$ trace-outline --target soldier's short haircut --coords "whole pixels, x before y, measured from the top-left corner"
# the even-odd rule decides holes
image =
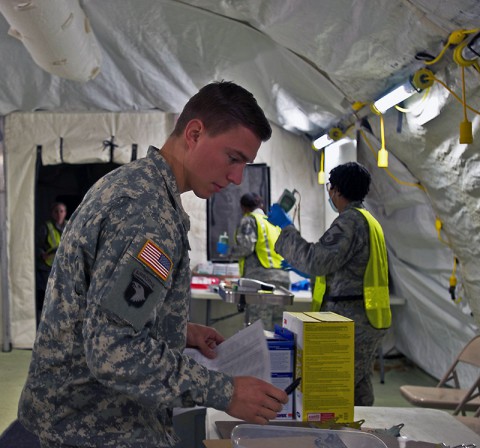
[[[221,81],[208,84],[199,90],[186,104],[177,121],[172,136],[181,136],[189,120],[198,119],[202,121],[209,135],[214,136],[227,131],[240,125],[249,129],[262,141],[266,141],[271,137],[272,129],[263,111],[252,94],[241,86],[229,81]]]
[[[371,176],[367,169],[362,165],[356,162],[349,162],[333,168],[330,172],[329,179],[331,184],[331,188],[336,187],[342,196],[351,201],[356,201],[363,200],[368,193],[371,181]]]
[[[59,206],[63,206],[66,210],[67,208],[67,207],[65,203],[57,201],[58,202],[53,202],[50,207],[50,210],[53,212],[54,209]]]

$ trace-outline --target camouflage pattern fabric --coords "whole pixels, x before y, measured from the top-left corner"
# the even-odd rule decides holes
[[[262,281],[289,289],[290,285],[290,280],[289,273],[281,269],[269,269],[264,267],[260,262],[255,251],[255,247],[257,240],[257,225],[254,217],[247,215],[242,217],[236,233],[236,244],[233,246],[229,255],[235,257],[245,257],[244,273],[243,277]],[[249,320],[250,324],[261,319],[266,330],[273,330],[275,324],[281,325],[283,316],[283,307],[278,305],[262,304],[252,304],[248,306]],[[256,209],[252,212],[264,214],[263,209]]]
[[[361,202],[352,202],[346,208],[333,222],[317,243],[310,243],[304,240],[294,226],[288,226],[283,229],[274,248],[280,254],[295,268],[313,277],[320,276],[326,276],[327,294],[331,296],[363,295],[363,279],[369,256],[369,229],[367,221],[356,208],[364,208]]]
[[[116,169],[97,182],[87,194],[67,225],[49,278],[42,318],[38,331],[27,380],[19,404],[18,418],[26,428],[40,437],[43,446],[162,447],[172,446],[177,439],[172,427],[172,408],[199,405],[226,410],[233,394],[233,377],[209,370],[182,354],[186,344],[186,329],[190,296],[190,277],[188,232],[189,219],[182,207],[174,176],[158,149],[151,147],[146,157]]]
[[[325,297],[358,296],[363,296],[363,279],[370,253],[369,228],[368,223],[362,214],[354,208],[364,208],[361,201],[353,201],[339,215],[317,243],[310,243],[304,240],[294,226],[288,226],[283,229],[274,249],[285,258],[293,267],[314,277],[326,275],[326,290]],[[366,317],[363,300],[353,301],[343,301],[335,303],[324,301],[320,311],[332,311],[352,319],[355,323],[355,404],[367,406],[373,404],[373,390],[371,382],[371,376],[373,372],[373,364],[378,345],[385,334],[385,330],[378,330],[371,326]]]

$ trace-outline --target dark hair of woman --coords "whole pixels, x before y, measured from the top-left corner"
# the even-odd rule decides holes
[[[332,169],[329,176],[329,180],[331,184],[331,188],[336,188],[348,201],[362,201],[368,193],[371,181],[371,176],[367,169],[362,165],[356,162],[348,162]]]

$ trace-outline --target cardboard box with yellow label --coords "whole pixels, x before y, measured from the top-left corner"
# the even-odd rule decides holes
[[[296,420],[321,422],[333,419],[337,422],[352,422],[354,418],[354,322],[350,319],[331,312],[283,312],[283,326],[295,334],[295,378],[302,377],[300,385],[295,392],[295,412]]]

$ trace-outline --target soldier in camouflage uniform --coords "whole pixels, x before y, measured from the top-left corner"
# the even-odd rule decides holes
[[[213,348],[224,340],[214,329],[187,322],[190,294],[189,244],[188,239],[189,219],[182,207],[180,193],[192,190],[199,197],[206,198],[231,183],[240,184],[245,163],[253,161],[261,143],[270,137],[271,129],[263,113],[250,93],[233,83],[224,82],[208,84],[188,102],[178,120],[174,130],[161,149],[150,147],[146,157],[118,168],[99,180],[89,191],[69,222],[56,256],[47,288],[45,304],[35,343],[27,380],[20,399],[18,417],[25,427],[39,436],[42,447],[165,447],[173,445],[177,439],[172,428],[172,408],[200,405],[224,410],[233,416],[254,423],[265,424],[278,413],[287,399],[285,392],[259,379],[251,377],[235,377],[209,370],[182,353],[185,347],[196,347],[209,357],[215,357]]]
[[[310,243],[303,239],[300,234],[291,223],[290,218],[275,203],[268,217],[271,222],[283,228],[275,248],[294,268],[312,277],[325,276],[326,289],[321,306],[321,311],[330,311],[352,319],[355,325],[355,406],[372,406],[374,401],[373,387],[371,379],[376,352],[390,322],[380,328],[375,328],[367,317],[364,300],[364,276],[370,255],[370,242],[369,223],[359,209],[364,210],[363,201],[369,190],[371,176],[364,167],[353,162],[335,167],[330,174],[330,181],[327,185],[330,204],[339,215],[317,243]],[[385,252],[384,274],[388,279],[388,269]],[[388,314],[390,310],[388,302]]]
[[[244,264],[242,277],[254,279],[269,283],[289,289],[290,285],[289,273],[280,268],[268,267],[264,267],[260,261],[256,250],[258,226],[255,217],[251,215],[252,213],[264,216],[263,203],[262,198],[258,195],[254,193],[245,193],[240,200],[240,205],[244,214],[237,229],[235,238],[236,243],[231,249],[229,256],[236,258],[242,258]],[[275,324],[281,325],[283,316],[283,307],[279,305],[265,304],[252,304],[248,305],[249,321],[252,323],[257,320],[261,319],[266,330],[273,330]],[[271,250],[273,251],[275,241],[271,241],[272,245]],[[266,225],[271,225],[267,221]]]

